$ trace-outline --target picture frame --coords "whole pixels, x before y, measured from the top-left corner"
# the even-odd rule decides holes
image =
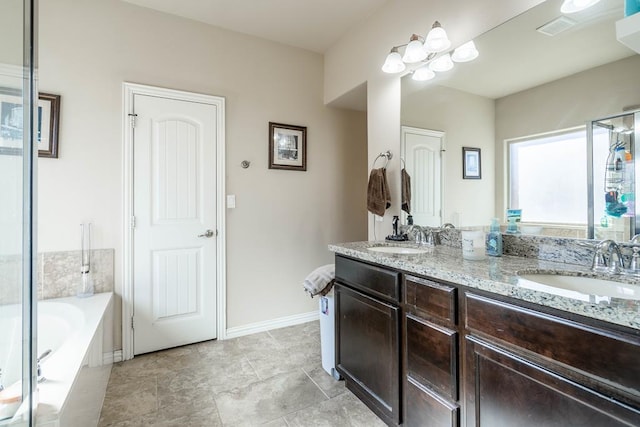
[[[269,169],[275,169],[307,171],[307,128],[303,126],[298,126],[272,122],[269,122]]]
[[[462,147],[463,156],[463,179],[481,179],[481,148],[466,147]]]
[[[13,89],[0,88],[0,154],[21,155],[23,150],[23,111],[22,91]],[[58,137],[60,106],[60,95],[45,93],[39,93],[36,137],[39,157],[58,158]]]
[[[38,130],[37,134],[38,146],[38,156],[46,158],[58,158],[58,141],[59,127],[60,105],[60,95],[45,93],[39,93],[38,112]]]

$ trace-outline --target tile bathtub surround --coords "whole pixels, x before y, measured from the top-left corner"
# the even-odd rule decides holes
[[[58,252],[46,252],[38,255],[39,284],[38,289],[38,300],[72,296],[76,295],[78,285],[81,279],[80,269],[81,257],[81,251],[62,251]],[[91,251],[91,270],[90,275],[94,280],[94,293],[109,292],[114,291],[114,249],[96,249]]]
[[[313,322],[223,341],[210,341],[139,356],[131,360],[114,365],[101,415],[99,427],[154,426],[316,426],[385,427],[383,423],[363,404],[344,387],[344,382],[335,380],[321,368],[320,356],[319,322]]]

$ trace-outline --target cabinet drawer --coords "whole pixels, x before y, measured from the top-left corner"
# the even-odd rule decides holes
[[[421,427],[425,426],[434,427],[457,427],[459,424],[459,407],[446,401],[435,394],[431,391],[409,378],[406,383],[406,404],[404,421],[404,425],[410,427]]]
[[[584,375],[627,391],[636,401],[640,401],[640,364],[637,359],[640,352],[640,338],[597,328],[480,296],[472,294],[465,294],[466,326],[472,333],[476,332],[490,336],[538,355],[542,360],[558,362],[580,375]]]
[[[442,321],[446,324],[451,325],[456,325],[456,296],[457,292],[456,288],[429,280],[412,276],[406,276],[405,283],[405,302],[410,308],[414,308],[418,311],[420,315]]]
[[[388,270],[372,265],[342,257],[336,256],[335,263],[336,279],[344,283],[368,293],[398,302],[400,301],[400,273]]]
[[[441,392],[446,396],[454,400],[458,398],[457,382],[458,334],[455,332],[407,314],[406,319],[407,374],[416,380],[429,385]]]

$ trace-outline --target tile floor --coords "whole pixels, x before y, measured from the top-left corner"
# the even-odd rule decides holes
[[[309,323],[265,332],[229,340],[205,342],[140,356],[113,366],[98,427],[169,426],[252,426],[263,425],[275,427],[297,426],[376,427],[386,426],[344,386],[344,382],[335,380],[321,368],[319,322]]]

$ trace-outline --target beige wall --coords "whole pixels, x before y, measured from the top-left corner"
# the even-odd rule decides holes
[[[598,67],[496,100],[496,212],[505,212],[506,204],[505,197],[504,140],[585,125],[587,120],[600,118],[621,113],[625,108],[633,106],[640,107],[640,86],[637,79],[640,74],[640,55],[635,55],[628,58]]]
[[[376,155],[382,151],[390,150],[394,153],[400,153],[400,75],[387,75],[381,71],[382,64],[392,46],[406,43],[411,34],[418,33],[425,35],[435,20],[439,21],[447,31],[453,45],[457,46],[539,3],[543,0],[521,0],[517,2],[506,0],[486,0],[474,2],[459,0],[448,1],[432,0],[388,1],[371,16],[353,29],[325,53],[325,73],[324,99],[327,103],[335,101],[363,83],[367,82],[368,130],[368,152],[369,168]],[[382,223],[376,222],[377,237],[389,234],[391,227],[391,216],[399,214],[400,208],[398,203],[387,211]],[[392,199],[399,199],[400,183],[390,182]],[[393,180],[398,174],[398,163],[390,163],[389,175]],[[369,214],[369,238],[373,239],[373,217]]]
[[[94,225],[94,247],[116,249],[116,293],[121,291],[122,219],[121,84],[126,81],[222,96],[226,98],[226,193],[237,195],[237,208],[227,210],[227,327],[233,327],[316,310],[318,304],[302,291],[301,282],[310,270],[333,259],[326,246],[330,242],[360,240],[366,237],[365,191],[366,185],[366,120],[364,114],[326,108],[323,104],[323,59],[320,55],[220,29],[113,0],[89,1],[64,0],[40,3],[40,90],[61,94],[60,159],[42,159],[39,164],[39,251],[78,249],[78,223],[90,220]],[[308,172],[268,170],[267,165],[268,121],[308,126]],[[250,169],[241,169],[240,164],[243,159],[252,161]]]
[[[443,222],[455,223],[458,219],[460,226],[472,226],[487,225],[494,215],[495,181],[495,168],[494,101],[488,98],[441,86],[435,86],[426,90],[402,94],[402,125],[410,126],[445,132],[445,151],[442,156],[443,164]],[[481,148],[482,180],[462,180],[462,146]]]

